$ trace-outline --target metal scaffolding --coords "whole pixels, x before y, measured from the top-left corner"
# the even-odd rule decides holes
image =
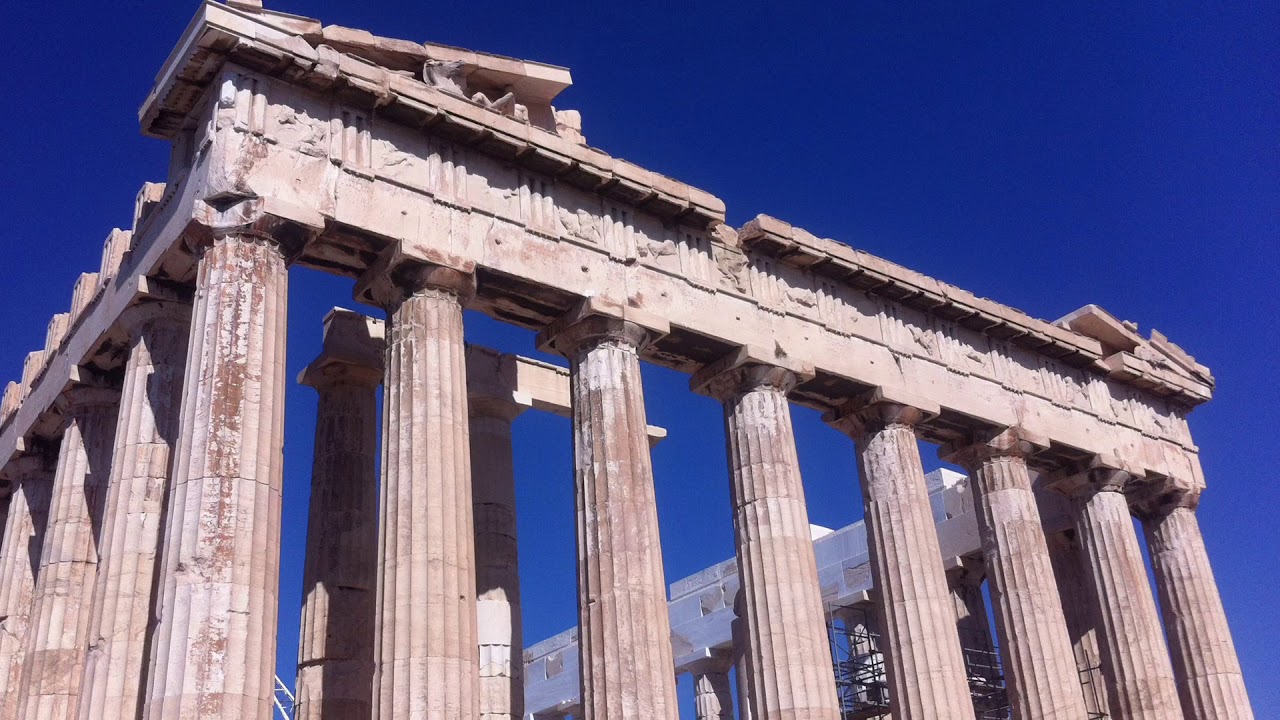
[[[864,607],[828,607],[828,628],[839,704],[843,720],[860,720],[889,716],[889,694],[884,656],[880,651],[878,634],[871,623],[870,615]]]
[[[295,702],[295,695],[283,682],[278,675],[275,678],[275,685],[273,698],[274,704],[274,716],[278,716],[279,720],[291,720]]]
[[[1102,672],[1100,664],[1093,664],[1086,662],[1079,671],[1080,682],[1085,699],[1088,720],[1106,720],[1109,716],[1106,710],[1107,706],[1106,693]]]
[[[828,628],[840,708],[843,720],[865,720],[873,718],[889,718],[889,691],[884,658],[880,646],[880,637],[872,616],[866,606],[828,607]],[[997,649],[988,638],[962,638],[962,647],[976,720],[1005,720],[1011,716]]]

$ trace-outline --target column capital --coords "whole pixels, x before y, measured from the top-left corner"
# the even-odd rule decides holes
[[[1013,427],[976,430],[967,436],[942,446],[938,450],[939,458],[945,461],[962,466],[972,471],[985,460],[1002,457],[1013,457],[1028,458],[1050,446],[1049,438],[1030,432],[1023,427]]]
[[[247,197],[227,196],[216,200],[198,201],[193,209],[193,218],[183,231],[183,243],[198,258],[217,240],[232,236],[277,246],[286,259],[296,258],[324,229],[325,221],[322,215],[313,209],[296,206],[273,197]]]
[[[1107,454],[1095,454],[1082,461],[1061,469],[1051,476],[1048,486],[1070,497],[1083,498],[1099,492],[1112,492],[1123,493],[1134,478],[1142,476],[1141,472],[1125,464],[1115,456]]]
[[[373,388],[382,383],[385,363],[385,324],[381,321],[350,310],[335,307],[324,318],[323,344],[321,354],[299,374],[297,382],[318,389],[327,388],[337,385],[348,385]]]
[[[545,327],[537,336],[537,345],[540,350],[556,353],[566,357],[573,357],[590,348],[607,343],[614,343],[639,351],[670,332],[670,325],[665,319],[642,310],[600,297],[588,297],[567,313]]]
[[[1196,512],[1201,498],[1201,489],[1184,487],[1170,478],[1162,478],[1135,493],[1129,500],[1135,515],[1144,522],[1148,522],[1166,517],[1178,509],[1185,509]]]
[[[757,346],[746,345],[705,366],[693,374],[690,380],[690,387],[692,391],[712,397],[723,402],[735,396],[760,388],[772,388],[787,394],[799,384],[813,378],[815,374],[813,366],[807,363],[799,362]]]
[[[192,304],[175,300],[163,300],[161,301],[144,301],[128,307],[119,316],[120,327],[132,338],[136,338],[149,324],[160,322],[165,322],[188,326],[191,320]]]
[[[43,448],[39,451],[27,453],[14,457],[0,469],[0,479],[15,483],[29,477],[42,475],[51,477],[55,470],[54,458],[48,448]]]
[[[870,391],[850,400],[838,408],[825,414],[823,420],[857,440],[890,425],[905,425],[913,428],[920,423],[940,414],[940,406],[931,400],[914,395],[903,389],[891,386],[877,386]]]
[[[359,279],[354,290],[356,301],[392,311],[411,296],[425,292],[439,292],[454,295],[464,307],[474,297],[476,290],[475,265],[474,261],[428,248],[407,249],[404,243],[396,243],[381,254]]]
[[[85,409],[104,406],[111,406],[119,403],[121,394],[119,389],[102,384],[92,383],[74,384],[65,389],[58,397],[54,405],[58,412],[64,416],[70,416]]]
[[[949,582],[955,585],[960,585],[979,586],[986,577],[986,564],[984,558],[972,556],[960,556],[948,558],[944,561],[944,568]]]
[[[381,368],[352,363],[322,356],[302,370],[297,377],[297,383],[319,390],[324,390],[339,386],[348,386],[370,388],[375,388],[383,382],[383,372]]]

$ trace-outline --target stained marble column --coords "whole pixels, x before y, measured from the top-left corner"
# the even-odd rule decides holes
[[[19,693],[25,657],[25,644],[30,625],[37,570],[40,565],[53,482],[53,469],[48,459],[41,454],[32,454],[11,461],[4,469],[13,486],[3,536],[0,540],[0,720],[15,720],[19,706]]]
[[[51,496],[39,572],[36,580],[19,703],[21,720],[69,720],[75,718],[82,687],[98,553],[97,528],[101,525],[111,467],[112,447],[120,395],[117,390],[93,386],[77,386],[65,392],[58,402],[66,421]]]
[[[1077,532],[1098,605],[1100,651],[1112,716],[1126,720],[1163,720],[1180,717],[1181,711],[1168,652],[1126,497],[1123,491],[1129,475],[1123,471],[1097,466],[1084,474],[1088,482],[1077,491],[1079,510]]]
[[[388,310],[383,436],[373,717],[379,719],[447,720],[479,717],[479,663],[476,608],[476,582],[467,391],[463,337],[463,307],[475,290],[470,266],[446,267],[391,255],[368,272],[357,292]]]
[[[318,398],[304,575],[294,720],[367,720],[371,715],[376,593],[377,539],[377,388],[382,383],[384,346],[381,323],[353,312],[335,309],[325,318],[324,351],[301,374],[298,381],[317,390]]]
[[[175,448],[161,552],[160,575],[144,717],[153,720],[266,720],[272,711],[278,614],[288,273],[283,249],[272,237],[252,231],[218,233],[195,248],[199,257],[178,438]]]
[[[712,659],[691,673],[694,681],[695,705],[695,719],[700,720],[733,720],[734,716],[731,684],[728,675],[730,664],[727,660]]]
[[[578,542],[580,642],[583,707],[587,720],[628,717],[673,720],[678,716],[669,620],[638,350],[666,329],[654,320],[643,325],[632,320],[630,309],[612,307],[613,316],[597,313],[589,303],[547,328],[539,338],[570,360]]]
[[[972,720],[974,713],[956,627],[956,618],[945,574],[915,433],[915,425],[926,418],[928,403],[922,400],[891,400],[880,390],[868,398],[855,401],[829,420],[856,439],[873,577],[880,596],[891,712],[897,720]]]
[[[1196,515],[1199,494],[1181,493],[1147,513],[1142,518],[1182,708],[1187,720],[1246,720],[1254,717],[1244,682],[1239,661]]]
[[[485,720],[522,720],[524,713],[523,655],[515,498],[515,479],[512,440],[512,421],[528,406],[509,400],[474,395],[470,397],[470,432],[475,533],[478,637],[480,658],[480,719]]]
[[[171,450],[177,436],[191,309],[185,303],[167,302],[130,307],[122,318],[131,339],[117,424],[111,474],[102,527],[83,688],[78,711],[79,720],[136,720],[143,701],[153,593],[165,501],[169,488]]]
[[[833,668],[803,486],[795,444],[787,394],[810,369],[794,371],[750,359],[753,351],[745,350],[708,366],[693,376],[692,387],[723,402],[739,573],[745,603],[746,637],[751,663],[756,717],[766,720],[799,718],[836,720],[839,716]]]
[[[1027,456],[1038,446],[1046,445],[1018,429],[1010,429],[952,450],[949,459],[966,466],[970,473],[990,593],[1000,641],[1000,650],[1010,705],[1015,720],[1072,720],[1084,716],[1084,700],[1075,672],[1075,662],[1027,464]]]

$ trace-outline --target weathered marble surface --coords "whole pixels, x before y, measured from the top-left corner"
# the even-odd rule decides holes
[[[824,610],[787,394],[809,369],[789,370],[737,353],[697,373],[692,383],[724,404],[725,430],[728,447],[738,566],[744,601],[746,651],[751,654],[749,684],[753,691],[755,718],[836,720],[839,716]]]
[[[53,469],[45,457],[36,454],[22,457],[10,463],[6,470],[15,486],[9,505],[3,536],[0,540],[0,720],[16,720],[19,708],[19,695],[26,652],[26,640],[31,627],[37,571],[40,566],[53,483]]]
[[[120,396],[117,390],[96,386],[81,386],[64,393],[60,401],[66,420],[50,500],[44,541],[32,602],[31,620],[25,643],[26,652],[18,704],[19,720],[72,720],[76,715],[82,687],[98,558],[98,544],[95,529],[101,525],[112,464],[112,445]]]
[[[1184,495],[1145,515],[1143,522],[1181,704],[1187,720],[1251,720],[1254,716],[1232,637],[1196,515],[1199,497]]]
[[[1098,641],[1111,712],[1118,717],[1139,720],[1176,718],[1181,712],[1168,651],[1127,502],[1122,492],[1128,477],[1123,471],[1102,468],[1090,471],[1090,483],[1081,490],[1077,531],[1085,563],[1091,578],[1098,623]]]
[[[463,305],[474,291],[474,278],[464,269],[412,263],[399,268],[390,254],[385,263],[366,276],[358,290],[388,310],[383,443],[373,717],[377,720],[446,720],[480,715],[479,660],[477,632],[475,555],[467,393],[462,315]]]
[[[694,673],[695,715],[696,720],[734,720],[733,702],[733,692],[728,673],[729,669],[727,663],[721,662]]]
[[[892,714],[899,720],[968,720],[974,713],[956,626],[956,616],[946,579],[928,496],[914,428],[925,415],[929,404],[874,396],[851,405],[844,414],[830,418],[836,425],[856,440],[873,575],[880,598]]]
[[[254,231],[217,232],[198,248],[199,258],[179,435],[176,444],[161,561],[155,628],[144,717],[150,720],[266,718],[271,712],[277,633],[282,491],[287,287],[285,252],[273,238]]]
[[[598,306],[586,304],[545,331],[542,340],[570,360],[578,539],[580,640],[583,708],[588,720],[622,717],[640,717],[667,720],[678,717],[668,612],[638,349],[661,331],[639,324],[622,308],[610,308],[605,315]]]
[[[1037,440],[1014,428],[962,447],[950,457],[970,469],[991,599],[999,636],[1002,665],[1013,716],[1016,720],[1069,720],[1085,716],[1085,707],[1063,610],[1027,465],[1027,457],[1037,449]]]
[[[154,303],[133,308],[124,318],[131,340],[116,428],[111,474],[100,532],[99,557],[89,631],[84,683],[77,714],[80,720],[136,720],[143,704],[153,598],[165,504],[170,488],[170,457],[179,432],[182,385],[185,371],[191,307],[184,303]]]
[[[475,531],[478,635],[480,658],[480,719],[485,720],[520,720],[524,715],[523,648],[515,496],[515,472],[512,443],[512,422],[526,407],[510,400],[474,395],[470,397],[473,498]]]
[[[315,389],[318,395],[308,527],[303,574],[303,600],[300,625],[296,699],[293,710],[294,720],[367,720],[372,715],[377,561],[377,388],[382,383],[384,345],[381,324],[349,311],[335,309],[325,318],[324,351],[303,372],[298,381]]]

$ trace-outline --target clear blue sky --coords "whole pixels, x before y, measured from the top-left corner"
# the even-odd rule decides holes
[[[1280,717],[1279,652],[1275,601],[1280,565],[1274,518],[1280,503],[1277,443],[1278,260],[1280,3],[922,3],[538,3],[477,0],[463,4],[267,0],[271,7],[392,36],[445,43],[570,66],[576,82],[557,105],[581,109],[592,145],[720,195],[735,226],[762,211],[1051,320],[1089,302],[1166,334],[1212,368],[1219,382],[1217,398],[1191,415],[1209,484],[1200,514],[1258,717]],[[161,64],[197,6],[194,2],[13,3],[0,9],[8,39],[0,48],[8,121],[0,138],[0,263],[7,330],[0,342],[0,380],[19,377],[24,353],[42,346],[47,318],[68,308],[74,277],[98,265],[101,243],[112,226],[129,226],[134,194],[143,181],[164,179],[167,147],[139,136],[135,113]],[[654,454],[667,575],[671,581],[733,554],[720,410],[687,392],[686,378],[658,368],[645,369],[650,419],[672,433]],[[531,414],[518,421],[519,511],[527,638],[537,640],[576,622],[569,424]],[[296,386],[289,389],[281,671],[288,678],[294,655],[315,396]],[[796,422],[812,521],[837,528],[860,517],[852,447],[808,411],[796,410]],[[350,282],[295,270],[291,284],[290,374],[314,357],[324,310],[350,301]],[[531,352],[528,334],[470,316],[469,338],[508,350]]]

